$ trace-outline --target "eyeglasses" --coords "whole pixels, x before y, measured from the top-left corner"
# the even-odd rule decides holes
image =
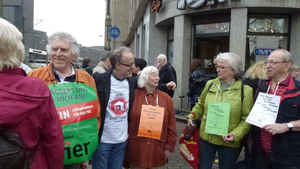
[[[269,64],[273,65],[281,63],[287,63],[287,61],[265,61],[264,63],[265,65]]]
[[[133,65],[133,63],[131,64],[120,63],[122,62],[118,63],[120,64],[127,67],[132,67]]]

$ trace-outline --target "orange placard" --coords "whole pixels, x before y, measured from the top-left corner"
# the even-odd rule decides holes
[[[162,129],[164,117],[164,109],[165,108],[156,106],[148,105],[142,105],[142,109],[141,114],[139,128],[138,132],[138,136],[140,136],[159,140],[161,136]]]

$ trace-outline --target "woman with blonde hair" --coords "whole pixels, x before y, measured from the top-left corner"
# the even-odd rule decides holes
[[[291,70],[292,75],[296,80],[300,80],[300,66],[298,65],[293,64]]]
[[[264,61],[259,61],[257,62],[251,66],[250,67],[246,72],[245,75],[246,78],[255,79],[267,79],[266,72],[266,66]]]
[[[13,25],[2,18],[0,18],[0,101],[0,116],[1,136],[6,131],[13,131],[10,135],[18,135],[23,144],[25,152],[25,159],[19,158],[21,160],[12,159],[7,156],[7,163],[3,164],[4,160],[0,161],[0,168],[6,167],[13,168],[22,168],[14,165],[29,162],[29,169],[62,169],[64,160],[64,140],[61,127],[55,107],[51,94],[46,84],[41,80],[31,77],[27,77],[25,71],[19,67],[24,59],[24,46],[22,40],[23,37],[20,31]]]

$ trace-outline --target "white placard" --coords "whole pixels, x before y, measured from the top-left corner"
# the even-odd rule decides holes
[[[257,126],[261,128],[266,125],[275,123],[277,117],[280,101],[280,96],[273,95],[265,93],[260,92],[252,109],[246,120],[247,123]]]

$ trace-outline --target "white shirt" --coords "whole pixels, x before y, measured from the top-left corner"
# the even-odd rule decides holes
[[[106,143],[115,144],[125,142],[128,138],[128,122],[129,100],[129,84],[127,80],[125,79],[121,81],[116,79],[112,74],[111,79],[111,89],[110,96],[106,110],[106,114],[105,118],[104,127],[102,135],[101,140],[102,143]]]

